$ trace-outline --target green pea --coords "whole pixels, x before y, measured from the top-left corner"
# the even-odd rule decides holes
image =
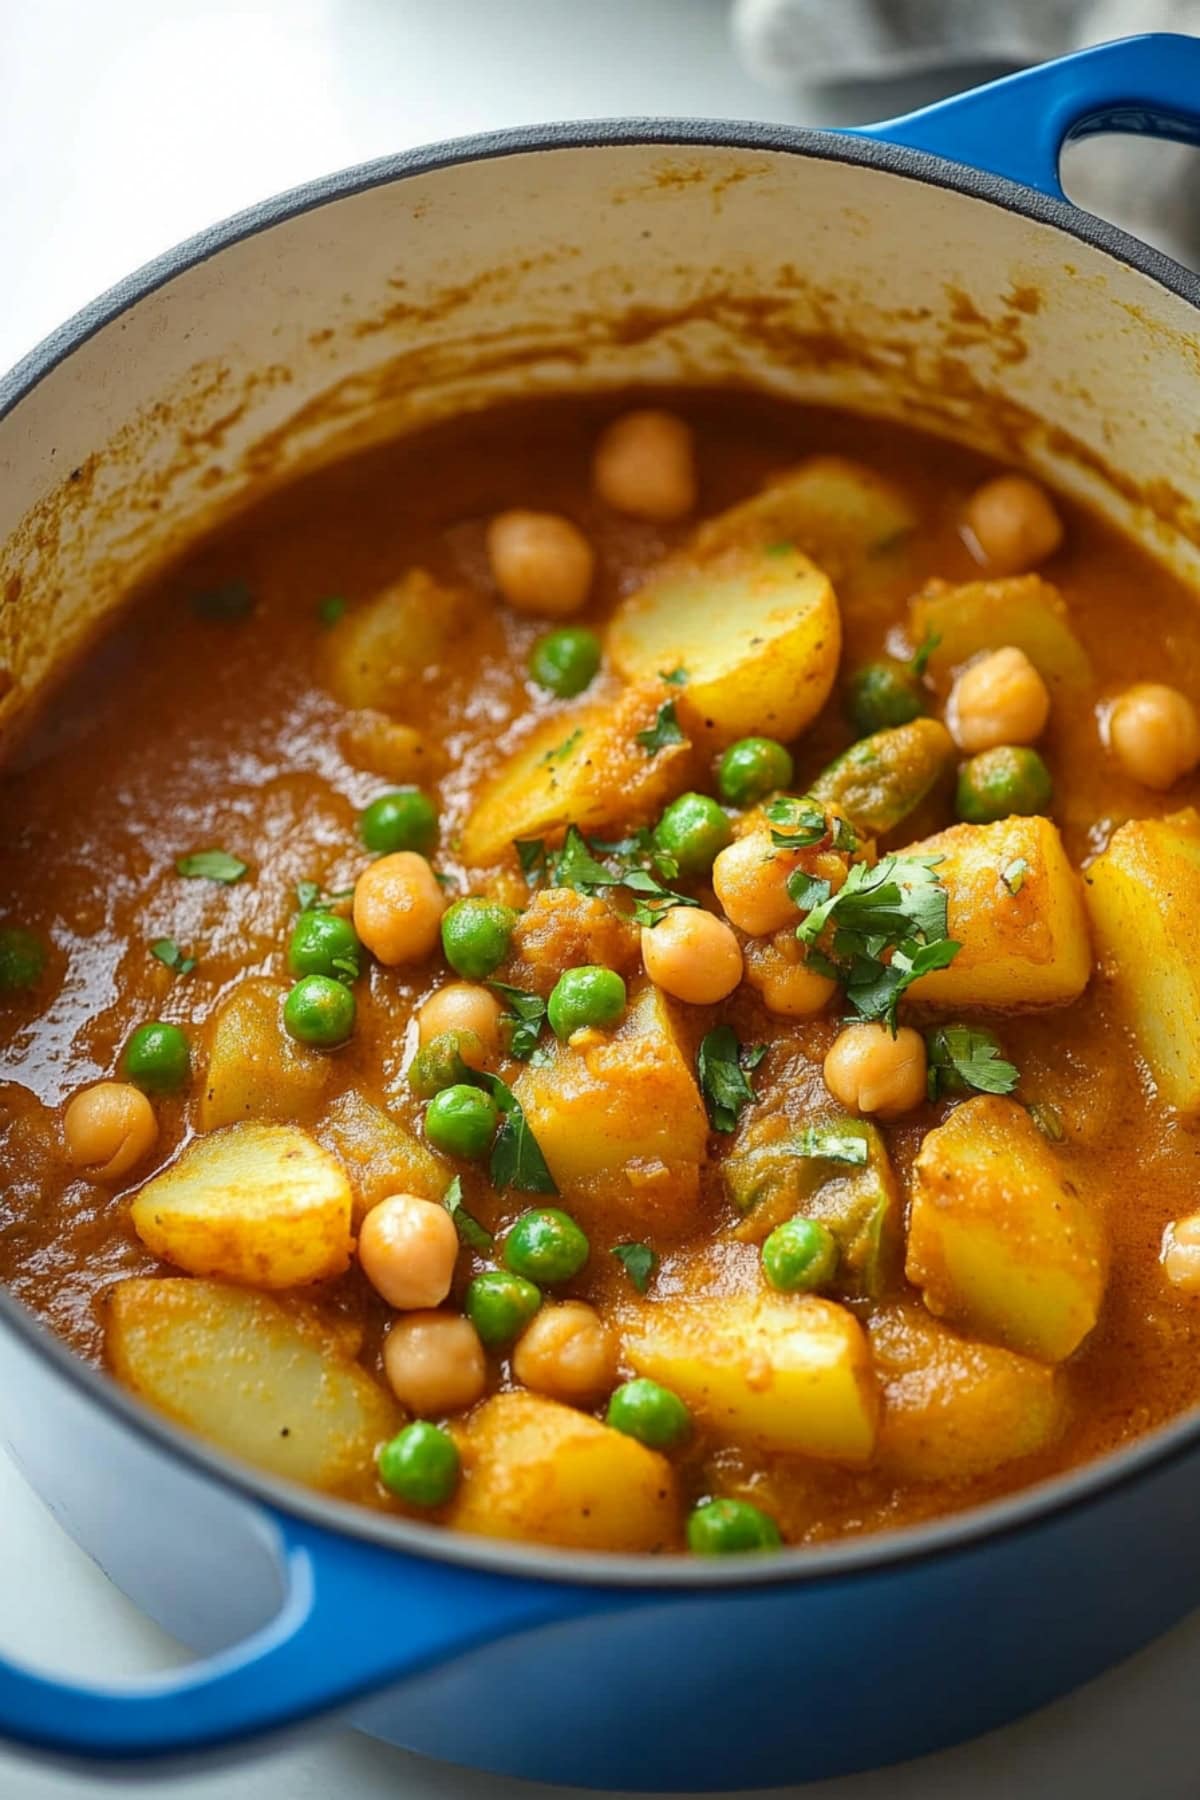
[[[539,638],[533,646],[529,661],[530,674],[537,684],[559,697],[573,697],[584,691],[595,678],[601,663],[601,647],[599,639],[593,631],[578,626],[551,631]]]
[[[695,877],[708,875],[717,854],[733,839],[730,821],[717,801],[706,795],[690,792],[680,796],[666,808],[654,829],[654,840],[659,849],[674,857],[682,876]]]
[[[473,1159],[482,1158],[490,1148],[499,1120],[498,1110],[491,1096],[479,1088],[467,1083],[458,1083],[443,1089],[430,1101],[425,1114],[425,1130],[431,1144],[448,1154]]]
[[[626,984],[619,974],[600,965],[584,965],[564,971],[548,998],[547,1013],[552,1030],[559,1039],[564,1040],[583,1027],[604,1027],[613,1025],[622,1017],[626,1006]]]
[[[541,1307],[542,1294],[535,1284],[506,1270],[492,1270],[478,1275],[469,1283],[465,1298],[465,1311],[485,1346],[493,1350],[504,1348],[516,1339]]]
[[[449,1087],[470,1082],[472,1069],[483,1063],[483,1048],[479,1038],[474,1031],[456,1029],[439,1034],[418,1050],[408,1071],[409,1085],[417,1097],[428,1100]],[[475,1060],[467,1062],[468,1052]]]
[[[460,1456],[453,1439],[444,1429],[425,1421],[416,1421],[405,1427],[379,1450],[377,1465],[380,1480],[387,1489],[409,1505],[422,1508],[436,1508],[449,1500],[457,1487],[460,1475]]]
[[[37,985],[45,969],[48,953],[45,943],[34,932],[19,926],[0,927],[0,994],[28,991]]]
[[[794,761],[786,748],[775,740],[763,737],[750,737],[736,742],[723,753],[717,769],[718,792],[726,803],[741,808],[753,806],[774,790],[790,787],[794,774]]]
[[[518,915],[510,906],[480,897],[468,897],[455,902],[443,916],[441,932],[444,953],[451,967],[467,979],[480,980],[492,973],[508,955],[512,930]]]
[[[539,1285],[552,1285],[569,1280],[583,1268],[589,1258],[590,1248],[586,1235],[570,1215],[557,1208],[537,1208],[524,1213],[510,1230],[503,1247],[503,1262],[511,1272]]]
[[[687,1540],[689,1548],[697,1555],[724,1555],[779,1549],[783,1542],[775,1520],[750,1502],[726,1498],[704,1502],[693,1510],[687,1522]]]
[[[315,1047],[332,1048],[344,1043],[353,1033],[356,1014],[355,995],[341,982],[324,975],[315,974],[304,977],[293,986],[284,1004],[284,1025],[289,1034],[299,1042]]]
[[[175,1092],[187,1081],[190,1071],[190,1046],[185,1032],[177,1025],[154,1021],[135,1029],[126,1046],[123,1061],[125,1075],[132,1083],[147,1093],[164,1094]]]
[[[838,1244],[829,1229],[819,1221],[798,1216],[781,1224],[770,1233],[762,1245],[761,1255],[764,1274],[769,1284],[779,1292],[787,1293],[815,1291],[826,1285],[834,1275],[838,1260]]]
[[[926,711],[925,697],[920,680],[911,669],[900,663],[885,659],[865,664],[850,678],[845,697],[847,714],[859,736],[869,736],[880,730],[903,725],[922,715]]]
[[[649,1379],[639,1378],[624,1383],[612,1394],[607,1411],[607,1424],[653,1449],[666,1450],[680,1446],[690,1434],[692,1421],[688,1408],[674,1392]]]
[[[424,853],[432,848],[437,838],[438,818],[434,805],[418,787],[408,786],[381,795],[369,804],[359,818],[359,833],[365,848],[377,854],[389,854],[404,851]]]
[[[1046,812],[1051,804],[1054,786],[1042,757],[1032,747],[1004,746],[985,751],[967,761],[959,771],[956,800],[957,814],[962,821],[977,824],[989,823],[1014,815],[1031,815]]]
[[[292,974],[298,977],[315,974],[345,981],[356,980],[362,971],[362,946],[353,925],[349,919],[331,913],[314,911],[301,914],[293,928],[288,947],[288,965]]]

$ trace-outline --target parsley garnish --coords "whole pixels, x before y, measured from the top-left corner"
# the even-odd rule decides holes
[[[547,1012],[547,1003],[538,995],[498,981],[489,981],[487,985],[507,1003],[509,1010],[501,1016],[501,1021],[511,1025],[509,1048],[514,1058],[525,1061],[531,1058],[536,1047]]]
[[[175,865],[176,871],[181,877],[208,879],[227,884],[237,883],[246,873],[248,865],[237,857],[223,850],[213,849],[188,854],[178,858]]]
[[[352,887],[326,893],[317,882],[310,880],[302,880],[296,884],[295,893],[298,910],[302,913],[331,911],[337,901],[351,897],[354,891]]]
[[[150,948],[151,954],[168,968],[178,975],[187,975],[196,967],[196,958],[185,956],[175,940],[167,937],[155,941]]]
[[[839,814],[826,814],[816,801],[808,797],[781,796],[766,806],[765,815],[771,825],[771,838],[775,847],[794,850],[810,848],[828,837],[831,849],[852,855],[858,848],[857,836],[848,821]]]
[[[913,674],[919,678],[925,675],[930,657],[942,642],[941,634],[930,629],[926,634],[912,656],[909,666]]]
[[[527,879],[535,879],[546,870],[546,847],[543,839],[516,839],[514,845],[522,872]]]
[[[938,858],[887,856],[871,869],[864,863],[853,864],[841,889],[832,894],[829,882],[817,881],[800,869],[788,880],[788,892],[806,915],[797,928],[797,937],[810,947],[832,927],[831,955],[821,957],[820,972],[833,972],[845,985],[849,1001],[862,1018],[883,1020],[894,1034],[898,1001],[910,985],[922,975],[949,965],[960,946],[947,937],[947,892],[934,871]]]
[[[347,600],[341,595],[331,595],[323,598],[317,603],[316,612],[319,623],[326,628],[330,628],[338,622],[347,610]]]
[[[254,600],[246,581],[235,579],[219,586],[193,595],[191,601],[192,611],[199,617],[211,620],[228,622],[244,618],[254,610]]]
[[[755,1067],[765,1053],[765,1045],[744,1052],[732,1027],[726,1024],[713,1028],[700,1043],[697,1066],[700,1086],[712,1130],[724,1133],[733,1132],[743,1107],[756,1101],[757,1094],[745,1071]]]
[[[489,1167],[492,1183],[499,1190],[511,1188],[521,1192],[556,1195],[558,1191],[539,1145],[511,1088],[499,1078],[482,1072],[473,1072],[472,1080],[491,1094],[501,1113],[501,1125],[493,1146]]]
[[[1025,858],[1016,858],[1006,865],[1001,872],[1001,880],[1010,893],[1014,896],[1020,892],[1026,876],[1029,872],[1029,864]]]
[[[654,725],[635,734],[635,741],[651,756],[668,747],[685,744],[689,741],[678,724],[674,701],[667,701],[659,708]]]
[[[626,887],[637,896],[632,916],[636,923],[653,927],[672,908],[678,906],[696,907],[700,902],[677,893],[665,886],[656,870],[676,869],[678,864],[653,849],[648,834],[605,847],[605,853],[619,865],[611,870],[599,861],[578,827],[568,826],[563,848],[549,859],[549,876],[554,885],[566,886],[593,896],[605,888]],[[645,857],[655,868],[640,866],[630,859],[636,856]]]
[[[688,671],[682,667],[678,667],[669,672],[659,671],[660,677],[665,683],[677,686],[686,686],[688,681]]]
[[[545,753],[540,760],[543,765],[549,764],[560,761],[567,757],[578,744],[583,735],[582,728],[576,728],[565,740]]]
[[[864,1167],[868,1160],[868,1144],[865,1136],[841,1131],[834,1127],[810,1126],[803,1130],[790,1146],[797,1156],[843,1163],[852,1166]]]
[[[612,1248],[612,1254],[623,1266],[632,1284],[639,1293],[644,1295],[647,1291],[650,1279],[658,1261],[656,1254],[647,1244],[636,1242],[618,1244]]]
[[[1016,1087],[1020,1076],[1017,1067],[1003,1058],[999,1046],[991,1035],[964,1025],[951,1025],[942,1027],[928,1035],[927,1093],[930,1101],[965,1088],[981,1093],[1008,1094]]]
[[[461,1177],[455,1176],[447,1189],[442,1202],[454,1223],[461,1244],[484,1255],[488,1254],[494,1247],[494,1235],[468,1211],[463,1202]]]

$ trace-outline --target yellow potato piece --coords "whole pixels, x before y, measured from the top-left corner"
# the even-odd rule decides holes
[[[822,708],[835,679],[841,645],[840,617],[832,586],[823,572],[790,545],[767,550],[732,550],[713,563],[673,562],[616,609],[607,645],[615,668],[629,680],[643,681],[682,668],[688,681],[677,689],[679,717],[716,746],[753,733],[788,740],[798,735]]]
[[[141,1398],[222,1449],[274,1475],[344,1497],[365,1500],[373,1497],[375,1448],[398,1431],[404,1419],[390,1395],[358,1365],[338,1332],[328,1330],[310,1308],[284,1304],[267,1296],[209,1281],[135,1278],[115,1285],[107,1312],[106,1354],[116,1378]]]
[[[584,1550],[649,1553],[677,1547],[679,1531],[675,1475],[666,1458],[625,1435],[572,1408],[524,1391],[498,1394],[479,1407],[456,1433],[463,1461],[464,1480],[446,1521],[452,1527],[472,1534]]]
[[[1200,933],[1200,816],[1191,808],[1163,819],[1132,821],[1116,831],[1106,851],[1091,864],[1084,876],[1084,893],[1101,963],[1163,1099],[1189,1118],[1200,1114],[1200,969],[1194,949]]]
[[[880,1467],[898,1479],[917,1481],[960,1480],[983,1474],[1043,1449],[1057,1438],[1065,1421],[1066,1401],[1062,1378],[1054,1368],[1000,1347],[964,1339],[917,1304],[896,1304],[873,1315],[869,1329],[871,1348],[884,1395],[877,1458]]]
[[[692,541],[697,555],[710,556],[735,544],[762,549],[787,541],[819,565],[837,583],[854,578],[863,568],[902,541],[917,525],[917,517],[906,497],[890,482],[870,468],[840,456],[816,456],[774,478],[759,494],[703,523]]]
[[[655,681],[652,669],[650,683],[629,689],[616,700],[561,713],[543,722],[507,761],[479,795],[463,829],[461,852],[465,863],[476,867],[497,861],[517,838],[556,837],[572,822],[587,834],[610,826],[624,830],[655,818],[664,804],[687,785],[695,760],[689,740],[652,750],[637,741],[638,734],[654,730],[663,707],[676,705],[679,690]]]
[[[172,1166],[145,1185],[132,1201],[131,1218],[139,1237],[152,1253],[194,1275],[210,1275],[256,1287],[282,1290],[344,1273],[350,1261],[352,1194],[349,1180],[337,1160],[299,1128],[268,1124],[233,1125],[191,1142]]]
[[[317,1141],[337,1158],[349,1178],[354,1198],[354,1226],[373,1205],[390,1194],[405,1193],[440,1202],[452,1177],[452,1170],[391,1116],[352,1088],[337,1098],[313,1131]]]
[[[979,653],[1011,645],[1022,650],[1054,691],[1078,687],[1091,681],[1090,659],[1070,627],[1068,610],[1057,588],[1034,573],[1016,577],[966,583],[915,596],[910,606],[910,637],[919,644],[935,636],[940,640],[928,655],[927,671],[941,691],[948,688],[955,672]]]
[[[644,1305],[630,1321],[623,1338],[623,1355],[636,1372],[675,1390],[711,1432],[754,1443],[767,1451],[802,1455],[852,1466],[863,1465],[873,1456],[879,1399],[867,1339],[857,1319],[842,1306],[813,1296],[795,1297],[763,1293]]]
[[[219,1005],[210,1030],[209,1051],[199,1106],[199,1128],[206,1133],[239,1121],[305,1122],[316,1109],[333,1068],[329,1057],[294,1041],[283,1027],[283,1006],[287,991],[285,985],[255,976],[244,981]]]
[[[926,1135],[915,1164],[906,1267],[907,1279],[922,1290],[928,1308],[974,1335],[1050,1363],[1069,1356],[1095,1326],[1104,1293],[1108,1260],[1105,1228],[1097,1204],[1079,1194],[1058,1154],[1051,1149],[1022,1105],[1000,1096],[978,1096],[953,1109],[943,1124]]]
[[[1033,1008],[1067,1004],[1082,994],[1091,973],[1090,943],[1079,878],[1069,863],[1056,827],[1046,818],[1016,816],[987,825],[961,824],[905,848],[904,855],[940,857],[936,873],[948,891],[948,936],[962,946],[949,967],[922,977],[909,989],[912,999],[949,1007]]]
[[[329,633],[324,647],[323,674],[335,697],[350,709],[401,710],[410,698],[414,681],[438,665],[450,643],[458,641],[471,621],[474,608],[470,593],[438,582],[422,569],[414,568],[366,604],[347,613]]]
[[[593,1216],[598,1226],[618,1210],[630,1228],[682,1231],[695,1223],[708,1130],[705,1110],[668,1001],[651,985],[635,998],[616,1031],[578,1034],[573,1042],[556,1045],[546,1064],[525,1066],[513,1089],[563,1198],[586,1225]]]

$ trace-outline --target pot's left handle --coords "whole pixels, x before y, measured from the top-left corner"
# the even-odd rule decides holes
[[[236,1646],[177,1670],[110,1687],[52,1678],[0,1657],[0,1739],[53,1758],[135,1767],[227,1747],[304,1722],[471,1649],[526,1629],[623,1604],[620,1592],[490,1574],[346,1537],[281,1513],[272,1513],[285,1594],[280,1610],[268,1624]]]
[[[1071,138],[1108,131],[1147,135],[1200,144],[1200,39],[1165,32],[1106,43],[1037,66],[906,115],[851,133],[924,151],[1034,188],[1057,199],[1065,199],[1058,173],[1062,148]]]

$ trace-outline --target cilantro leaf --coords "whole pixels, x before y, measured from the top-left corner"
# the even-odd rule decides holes
[[[685,744],[689,741],[678,724],[674,701],[667,701],[659,708],[654,725],[635,734],[635,741],[651,756],[668,747]]]
[[[645,1243],[629,1242],[613,1246],[611,1254],[621,1262],[631,1282],[639,1294],[646,1294],[652,1273],[658,1262],[657,1254]]]
[[[319,623],[327,629],[335,625],[347,610],[347,601],[342,595],[329,595],[318,601],[316,612]]]
[[[824,810],[813,799],[782,796],[765,807],[765,816],[771,826],[771,840],[777,847],[789,849],[809,848],[822,841],[828,835],[829,827]]]
[[[700,1043],[697,1065],[699,1082],[712,1130],[724,1133],[733,1132],[743,1107],[756,1101],[757,1094],[745,1071],[746,1063],[752,1069],[760,1060],[766,1049],[762,1045],[743,1060],[741,1047],[733,1028],[726,1024],[712,1029]]]
[[[545,871],[547,856],[544,839],[516,839],[514,844],[521,870],[527,880],[536,879]]]
[[[569,825],[562,847],[551,860],[551,879],[555,885],[571,887],[586,894],[593,894],[598,889],[619,885],[620,877],[609,871],[594,855],[587,841],[576,825]]]
[[[296,884],[295,891],[297,907],[301,913],[330,911],[336,901],[352,897],[353,887],[326,893],[317,881],[303,880]]]
[[[856,1167],[866,1166],[869,1152],[866,1136],[839,1130],[835,1127],[810,1126],[803,1129],[790,1146],[797,1156],[837,1162]]]
[[[643,855],[659,866],[678,867],[673,861],[652,850],[640,836],[604,848],[619,866],[612,870],[599,860],[578,827],[570,825],[562,848],[550,861],[550,878],[556,885],[567,886],[593,896],[607,888],[626,887],[638,896],[632,915],[636,924],[652,926],[657,924],[667,911],[676,906],[698,906],[697,901],[668,889],[651,869],[637,866],[630,861],[632,855]],[[628,843],[636,846],[631,852],[625,848]]]
[[[930,657],[942,642],[941,634],[930,629],[925,635],[911,659],[909,666],[913,674],[919,678],[925,675]]]
[[[448,1186],[442,1202],[454,1223],[461,1244],[485,1256],[494,1248],[494,1234],[468,1211],[463,1202],[461,1177],[456,1175]]]
[[[223,850],[213,849],[188,854],[178,858],[175,865],[176,871],[181,877],[208,879],[227,884],[237,883],[246,873],[248,865],[237,857]]]
[[[524,1061],[530,1059],[537,1045],[547,1011],[547,1003],[538,995],[498,981],[489,981],[487,985],[507,1003],[509,1010],[501,1016],[501,1022],[511,1024],[509,1048],[513,1057]]]
[[[686,686],[688,681],[688,671],[682,667],[678,667],[669,672],[659,671],[660,677],[667,684],[678,686]]]
[[[1015,895],[1019,893],[1029,872],[1029,864],[1025,858],[1016,858],[1009,862],[1001,871],[1001,880],[1011,895]]]
[[[1019,1072],[1015,1065],[1003,1058],[999,1044],[991,1033],[960,1024],[950,1024],[927,1034],[927,1092],[931,1101],[944,1095],[970,1091],[993,1094],[1010,1094],[1019,1082]]]
[[[215,621],[232,622],[246,617],[254,610],[254,600],[248,584],[244,580],[235,579],[211,589],[194,594],[191,599],[192,612],[198,617]]]
[[[948,966],[960,948],[947,935],[947,893],[935,871],[939,858],[896,855],[883,858],[871,869],[865,863],[853,864],[841,889],[817,899],[814,884],[801,889],[793,876],[788,890],[810,907],[796,931],[800,941],[811,947],[829,930],[833,936],[827,961],[845,984],[850,1003],[863,1019],[883,1021],[894,1034],[899,1000],[910,985],[926,973]]]
[[[499,1190],[513,1188],[520,1192],[556,1195],[558,1190],[534,1134],[512,1089],[498,1077],[476,1070],[470,1079],[490,1093],[501,1113],[501,1125],[493,1145],[489,1167],[492,1183]]]
[[[185,956],[174,938],[167,937],[155,941],[150,947],[151,954],[169,969],[180,975],[186,975],[196,967],[196,958]]]

